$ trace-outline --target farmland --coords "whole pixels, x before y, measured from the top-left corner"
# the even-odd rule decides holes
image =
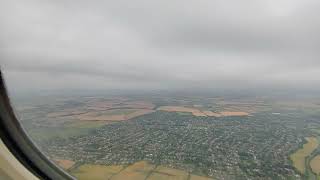
[[[187,112],[191,113],[195,116],[206,116],[206,114],[205,114],[199,110],[194,108],[183,107],[177,106],[164,106],[160,107],[156,110],[171,112]]]
[[[34,98],[17,108],[23,125],[27,132],[45,155],[79,179],[124,179],[128,177],[138,179],[238,179],[314,179],[316,175],[317,160],[316,156],[320,154],[318,143],[320,126],[318,110],[320,106],[316,100],[299,104],[295,101],[271,99],[253,97],[241,98],[205,97],[195,96],[182,96],[146,95],[136,96],[110,96],[100,97],[90,96],[67,98],[51,98],[38,100]]]
[[[185,180],[187,179],[189,175],[188,172],[171,168],[164,167],[162,166],[158,166],[158,167],[154,169],[153,173],[150,175],[150,179],[159,179],[165,180],[163,179],[174,180],[174,179],[181,180]]]
[[[215,117],[228,116],[248,116],[249,114],[250,113],[239,111],[227,111],[217,112],[213,112],[209,110],[200,110],[195,108],[179,106],[162,106],[157,109],[157,110],[171,112],[183,112],[192,113],[192,115],[200,117],[203,116]]]
[[[117,180],[127,179],[138,180],[146,179],[147,180],[187,180],[189,176],[191,180],[209,180],[212,178],[191,174],[186,171],[176,169],[162,166],[157,166],[149,163],[145,161],[141,161],[128,166],[118,165],[105,166],[101,165],[93,165],[85,164],[72,171],[71,173],[80,180],[93,180],[97,179],[98,180],[102,179]]]
[[[310,165],[312,169],[312,171],[318,175],[319,177],[320,175],[320,155],[318,155],[312,159],[310,163]]]
[[[80,180],[95,180],[108,179],[113,176],[119,173],[124,167],[121,165],[112,166],[94,165],[85,164],[72,171],[72,175],[79,179]]]
[[[317,139],[318,138],[312,137],[308,137],[307,139],[306,137],[307,143],[303,145],[303,147],[290,156],[291,160],[292,160],[294,165],[300,172],[304,174],[306,170],[306,164],[305,162],[307,157],[318,147],[319,143]]]
[[[86,121],[121,121],[128,120],[135,117],[150,113],[154,112],[153,110],[145,109],[118,109],[114,110],[109,110],[97,112],[90,112],[76,116],[79,120]]]

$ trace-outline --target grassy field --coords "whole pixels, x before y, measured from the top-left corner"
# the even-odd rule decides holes
[[[110,122],[103,121],[99,122],[95,121],[73,121],[67,124],[66,124],[62,127],[53,127],[47,128],[43,127],[34,129],[28,133],[31,137],[33,139],[43,141],[41,140],[46,140],[57,137],[64,138],[66,138],[74,136],[84,135],[86,134],[93,129],[100,127]]]
[[[119,121],[128,120],[135,117],[150,113],[154,112],[153,110],[147,109],[113,109],[115,110],[97,111],[90,112],[76,116],[75,117],[83,121]]]
[[[320,135],[320,129],[311,129],[311,131],[315,133]]]
[[[308,141],[307,143],[302,146],[304,147],[300,149],[295,152],[294,154],[290,155],[290,159],[292,160],[294,166],[297,170],[303,174],[304,174],[306,170],[305,161],[306,157],[308,156],[318,147],[319,143],[317,139],[318,138],[313,137],[309,137],[305,139]]]
[[[107,179],[114,180],[146,180],[144,179],[151,180],[193,180],[212,180],[211,178],[190,174],[186,171],[166,167],[162,166],[158,166],[149,163],[145,161],[141,161],[126,167],[121,165],[108,166],[98,165],[92,165],[86,164],[79,167],[73,170],[71,174],[80,180],[103,180]]]
[[[103,111],[95,112],[91,112],[83,114],[71,116],[68,118],[74,118],[79,117],[79,119],[74,119],[58,126],[54,127],[41,127],[32,129],[32,131],[28,132],[32,139],[41,141],[46,140],[57,137],[64,138],[68,138],[74,136],[84,135],[93,129],[98,128],[107,124],[113,123],[120,120],[127,120],[139,116],[153,112],[153,110],[145,109],[116,109],[114,110]]]
[[[182,115],[192,115],[192,113],[188,112],[177,112],[177,114]]]
[[[75,128],[69,127],[71,128],[65,127],[58,127],[56,128],[41,128],[35,129],[29,132],[28,133],[33,140],[40,140],[40,141],[44,140],[48,140],[52,138],[58,137],[62,138],[66,138],[74,136],[84,135],[88,133],[90,130],[90,128],[80,128],[82,129]]]
[[[75,121],[73,122],[72,122],[68,124],[64,125],[67,127],[80,128],[97,128],[107,124],[109,123],[106,121]]]

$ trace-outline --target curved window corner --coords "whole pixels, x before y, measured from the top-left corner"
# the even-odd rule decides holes
[[[0,115],[1,129],[0,133],[1,137],[1,142],[4,142],[1,153],[4,153],[3,163],[1,166],[6,172],[5,176],[16,179],[17,178],[23,176],[23,179],[38,179],[33,176],[43,179],[75,179],[66,173],[61,169],[57,166],[52,163],[43,155],[25,133],[24,129],[21,127],[20,123],[16,118],[8,97],[2,74],[0,71]],[[11,166],[12,168],[8,173],[7,171]],[[10,152],[6,150],[10,150]],[[34,176],[30,175],[33,174]]]
[[[0,135],[2,141],[17,161],[10,161],[10,156],[0,159],[0,168],[7,164],[5,178],[21,179],[20,173],[32,174],[39,179],[63,180],[67,179],[92,180],[156,180],[179,179],[184,180],[241,179],[245,180],[286,179],[320,179],[320,34],[320,0],[278,0],[258,1],[190,0],[186,1],[166,0],[152,1],[142,0],[68,1],[46,0],[0,0],[0,63],[1,67],[0,98]],[[11,168],[18,161],[26,170]]]

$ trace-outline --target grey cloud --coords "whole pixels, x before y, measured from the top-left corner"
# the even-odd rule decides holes
[[[127,1],[123,0],[115,1],[75,1],[71,0],[65,1],[36,0],[26,1],[19,0],[15,1],[2,1],[0,8],[0,62],[3,70],[9,74],[8,79],[13,85],[22,84],[26,77],[33,79],[48,88],[99,87],[116,87],[137,88],[133,86],[161,88],[172,88],[193,86],[200,88],[229,87],[233,88],[243,86],[286,86],[295,87],[297,83],[315,88],[320,88],[314,84],[320,84],[320,63],[319,59],[320,39],[320,21],[316,21],[320,14],[318,10],[320,3],[316,0],[284,0],[258,1],[254,0],[236,1],[197,1],[193,0],[183,2],[175,0],[165,1],[151,1],[143,0]],[[66,79],[74,81],[79,81],[76,85],[72,83],[63,83]],[[29,87],[20,85],[21,89]]]

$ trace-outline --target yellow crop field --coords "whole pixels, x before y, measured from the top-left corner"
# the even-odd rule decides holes
[[[188,172],[176,169],[164,167],[165,166],[158,166],[150,176],[149,179],[152,180],[186,180],[188,176]]]
[[[172,112],[189,112],[193,114],[195,116],[206,116],[206,114],[205,114],[199,110],[195,108],[188,107],[178,106],[162,106],[157,109],[158,110]]]
[[[224,111],[219,113],[223,116],[248,116],[249,114],[250,113],[239,111]]]
[[[140,161],[142,162],[138,162],[130,166],[129,166],[124,170],[120,173],[112,177],[112,180],[123,180],[127,179],[134,180],[141,180],[145,179],[150,171],[155,168],[155,165],[153,165],[145,161]]]
[[[206,110],[208,111],[203,111],[204,114],[208,116],[217,117],[221,117],[222,115],[221,114],[210,111]]]
[[[123,168],[124,167],[120,165],[118,166],[110,166],[96,165],[92,165],[86,164],[79,167],[71,173],[74,176],[78,179],[81,180],[97,180],[108,179],[112,176],[120,172]]]
[[[290,159],[292,160],[294,167],[302,173],[304,174],[306,169],[305,164],[305,158],[309,155],[316,149],[319,144],[319,143],[315,137],[309,137],[305,139],[308,141],[307,143],[302,146],[304,147],[298,150],[294,153],[291,156],[290,154]]]
[[[135,163],[126,167],[121,165],[106,166],[100,165],[96,165],[86,164],[79,167],[71,172],[71,174],[80,180],[103,180],[107,179],[114,180],[143,180],[147,178],[149,180],[187,180],[190,175],[190,180],[212,180],[212,178],[205,177],[192,174],[190,174],[186,171],[181,170],[173,168],[170,168],[162,166],[157,166],[146,161],[141,161],[136,163]]]
[[[320,155],[318,155],[312,159],[310,163],[311,168],[313,172],[317,174],[319,177],[320,175]]]
[[[198,109],[189,107],[177,106],[162,106],[157,109],[157,110],[171,112],[188,112],[193,114],[191,115],[198,116],[210,116],[214,117],[231,116],[246,116],[250,115],[249,113],[241,111],[227,111],[217,112],[217,113],[207,110],[202,111]]]
[[[190,180],[214,180],[211,178],[206,177],[195,175],[190,175]]]

